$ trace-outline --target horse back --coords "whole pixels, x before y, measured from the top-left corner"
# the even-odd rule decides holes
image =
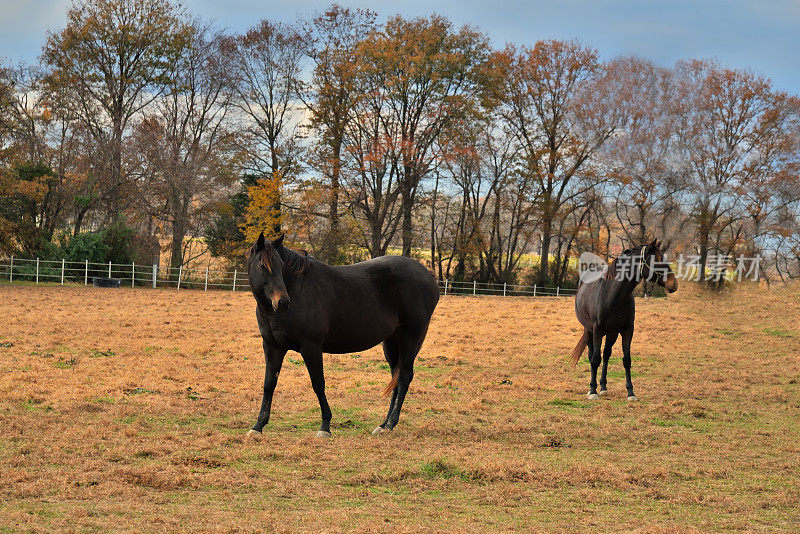
[[[334,267],[315,262],[305,275],[304,289],[298,299],[298,310],[304,308],[302,325],[298,325],[305,333],[321,337],[324,352],[337,353],[364,350],[382,342],[395,333],[399,326],[413,330],[425,331],[439,298],[438,285],[429,271],[416,261],[407,257],[387,256],[351,265]]]
[[[377,305],[394,310],[403,322],[418,320],[427,324],[438,302],[439,296],[438,284],[432,274],[416,260],[402,256],[385,256],[338,269],[352,273],[352,277],[361,285],[365,285],[368,292],[373,292],[380,301]]]

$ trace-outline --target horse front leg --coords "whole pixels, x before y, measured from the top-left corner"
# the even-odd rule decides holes
[[[623,365],[626,373],[626,378],[627,400],[630,401],[637,401],[638,397],[634,394],[631,376],[631,359],[630,352],[633,333],[633,326],[622,332]]]
[[[322,350],[320,346],[313,345],[301,348],[301,354],[309,373],[313,389],[319,401],[321,412],[321,426],[315,437],[331,437],[330,428],[330,422],[332,418],[332,414],[325,393],[325,382],[323,370]]]
[[[617,340],[618,332],[607,334],[604,348],[603,349],[603,356],[601,376],[599,383],[600,387],[599,391],[599,395],[603,395],[607,390],[607,369],[613,346]]]
[[[596,326],[593,330],[590,357],[591,371],[590,388],[587,397],[590,400],[596,400],[600,398],[597,392],[597,371],[600,365],[601,359],[602,336],[599,332],[599,330]]]
[[[272,401],[278,378],[282,365],[287,350],[273,346],[268,344],[267,340],[263,338],[263,347],[265,358],[265,376],[263,388],[263,397],[257,420],[252,429],[248,431],[247,435],[256,435],[261,434],[263,428],[268,422],[270,417]]]

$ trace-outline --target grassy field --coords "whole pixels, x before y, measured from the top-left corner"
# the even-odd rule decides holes
[[[416,366],[416,375],[398,427],[391,435],[373,436],[369,432],[383,420],[388,403],[379,393],[390,378],[379,347],[361,354],[325,355],[328,396],[334,414],[331,440],[313,438],[319,419],[318,406],[299,355],[289,352],[275,397],[273,418],[260,441],[244,438],[258,408],[264,366],[251,296],[247,293],[1,285],[0,302],[0,531],[212,530],[441,531],[530,530],[553,531],[640,531],[795,530],[800,524],[800,359],[800,288],[741,287],[719,296],[686,286],[666,299],[640,299],[633,348],[634,385],[641,402],[627,404],[619,350],[611,359],[608,395],[595,403],[587,402],[588,364],[584,356],[576,370],[565,363],[580,334],[571,298],[442,298]]]

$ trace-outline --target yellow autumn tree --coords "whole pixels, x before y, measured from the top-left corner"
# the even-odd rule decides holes
[[[259,179],[256,183],[247,187],[248,195],[250,200],[245,209],[245,220],[239,225],[245,237],[245,243],[251,243],[256,241],[260,232],[265,231],[271,238],[275,238],[282,230],[285,217],[281,209],[280,201],[283,184],[283,178],[280,173],[275,172],[272,177]]]

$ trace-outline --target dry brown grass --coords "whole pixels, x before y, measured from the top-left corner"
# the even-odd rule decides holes
[[[375,437],[368,432],[383,419],[388,402],[379,395],[389,377],[379,348],[355,355],[325,355],[328,396],[334,412],[332,441],[312,438],[319,419],[318,406],[298,354],[289,353],[276,394],[273,418],[260,441],[244,439],[258,408],[263,366],[252,297],[245,293],[0,285],[0,344],[0,372],[0,530],[292,530],[458,531],[510,530],[575,531],[589,528],[649,532],[734,529],[791,530],[800,525],[799,340],[800,290],[743,287],[719,296],[688,287],[665,299],[639,300],[637,330],[633,345],[634,385],[642,402],[627,404],[619,352],[611,360],[608,397],[591,404],[585,398],[589,370],[584,356],[576,371],[565,362],[579,335],[572,299],[442,298],[416,367],[416,375],[398,427],[392,435]]]

